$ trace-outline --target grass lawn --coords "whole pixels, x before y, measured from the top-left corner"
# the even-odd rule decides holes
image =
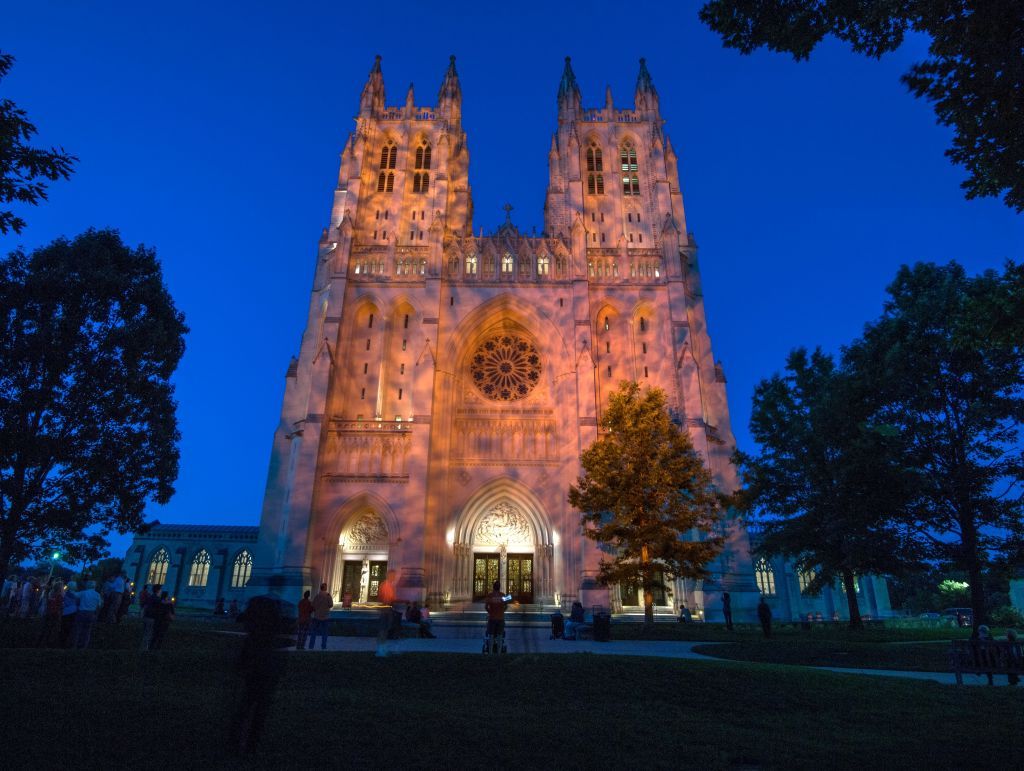
[[[697,646],[694,651],[708,655],[730,660],[792,665],[821,666],[938,672],[950,672],[949,645],[940,643],[896,644],[835,640],[765,640],[761,639],[702,646]]]
[[[778,666],[578,655],[514,655],[503,657],[411,653],[379,660],[368,654],[289,653],[286,680],[279,691],[255,765],[259,767],[591,767],[732,768],[741,767],[1019,767],[1024,764],[1024,690],[949,687],[931,683],[848,676]],[[239,637],[213,634],[214,625],[181,620],[172,628],[165,650],[145,655],[132,650],[139,631],[136,621],[120,628],[99,627],[96,649],[83,652],[18,648],[31,635],[12,621],[0,628],[0,680],[7,710],[0,726],[4,768],[143,768],[242,767],[226,754],[223,728],[237,691],[232,666]]]
[[[773,636],[780,641],[832,640],[846,642],[876,643],[966,639],[970,636],[971,628],[941,627],[901,627],[890,625],[851,631],[845,623],[814,624],[810,630],[791,625],[773,627]],[[736,624],[734,631],[728,631],[722,624],[700,623],[671,623],[661,622],[646,630],[641,623],[614,623],[612,629],[613,638],[621,640],[669,640],[730,642],[763,640],[763,635],[760,626],[756,624]],[[1003,630],[993,629],[993,634],[1001,634]]]

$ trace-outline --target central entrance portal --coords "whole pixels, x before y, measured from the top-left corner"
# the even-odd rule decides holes
[[[506,593],[512,595],[513,601],[525,604],[532,604],[534,596],[533,554],[509,554],[504,557],[498,554],[475,554],[474,558],[473,581],[473,601],[480,601],[490,593],[494,582],[502,583],[503,573]]]

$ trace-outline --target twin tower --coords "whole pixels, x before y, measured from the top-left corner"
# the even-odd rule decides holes
[[[382,580],[391,573],[401,597],[454,607],[472,605],[497,581],[525,605],[564,605],[575,599],[627,611],[643,603],[635,586],[601,587],[594,581],[602,554],[581,534],[580,519],[565,497],[580,472],[579,455],[597,436],[607,397],[624,379],[662,388],[723,490],[736,486],[728,458],[733,444],[722,368],[712,357],[693,239],[687,232],[675,154],[663,127],[657,90],[642,59],[632,106],[616,107],[608,90],[603,107],[586,107],[568,58],[557,91],[557,127],[551,142],[542,234],[524,235],[508,218],[495,232],[473,234],[469,152],[462,117],[462,91],[453,56],[433,106],[417,106],[411,86],[402,105],[388,106],[379,56],[362,91],[355,128],[345,144],[329,222],[321,236],[302,347],[289,366],[280,423],[275,433],[254,572],[284,572],[295,587],[326,583],[339,602],[374,604]],[[730,591],[736,611],[757,603],[746,532],[738,522],[727,522],[725,548],[707,581],[666,579],[655,601],[668,612],[682,606],[719,616],[721,591]]]

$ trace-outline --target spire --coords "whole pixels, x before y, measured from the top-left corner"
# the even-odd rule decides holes
[[[614,105],[611,87],[608,84],[606,87],[606,103],[605,108],[610,114],[614,109]]]
[[[658,110],[658,95],[647,67],[645,58],[640,58],[640,68],[637,80],[635,94],[635,101],[636,109],[647,109]]]
[[[378,53],[375,58],[374,64],[369,73],[367,81],[362,92],[360,103],[360,115],[366,115],[376,114],[383,111],[385,102],[385,96],[383,76],[381,66],[381,57]]]
[[[570,57],[565,57],[565,65],[559,86],[558,93],[558,103],[560,115],[565,110],[581,111],[582,96],[573,71],[571,65]]]
[[[410,82],[406,97],[406,103],[405,108],[408,115],[412,115],[415,109],[414,84]]]
[[[451,54],[449,66],[444,76],[438,95],[438,107],[440,111],[448,113],[452,122],[457,123],[460,117],[462,96],[460,83],[455,65],[455,56]]]

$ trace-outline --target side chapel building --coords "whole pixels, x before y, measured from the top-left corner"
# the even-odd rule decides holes
[[[694,239],[687,227],[675,152],[662,124],[657,90],[642,58],[632,106],[616,107],[608,88],[603,107],[585,107],[568,57],[557,93],[557,125],[551,141],[542,235],[522,234],[509,218],[492,235],[474,234],[467,136],[462,123],[462,93],[453,56],[433,106],[417,106],[411,85],[402,106],[387,106],[379,56],[362,91],[355,129],[344,147],[329,225],[321,235],[306,327],[298,357],[288,367],[280,424],[275,434],[261,522],[257,529],[161,525],[136,539],[126,563],[138,581],[163,578],[182,600],[242,597],[271,572],[284,573],[296,593],[325,581],[336,598],[372,604],[387,573],[394,570],[400,597],[462,607],[482,598],[495,580],[524,604],[553,605],[580,600],[627,612],[643,603],[635,586],[600,587],[595,579],[602,552],[581,534],[579,513],[567,504],[567,490],[581,472],[580,454],[594,439],[609,395],[623,379],[661,388],[722,490],[738,484],[729,459],[733,444],[722,366],[712,357]],[[684,604],[709,620],[722,620],[721,593],[729,590],[736,619],[752,617],[760,588],[786,616],[831,608],[831,598],[801,598],[798,578],[782,561],[752,565],[748,532],[730,517],[721,524],[726,546],[705,581],[669,580],[655,602],[676,612]]]

